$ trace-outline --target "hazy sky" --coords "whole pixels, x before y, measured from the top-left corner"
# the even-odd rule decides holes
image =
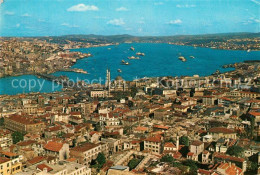
[[[5,0],[0,6],[0,36],[44,36],[74,34],[94,34],[109,35],[120,34],[143,35],[168,35],[191,34],[225,33],[230,32],[259,32],[260,26],[260,0]]]

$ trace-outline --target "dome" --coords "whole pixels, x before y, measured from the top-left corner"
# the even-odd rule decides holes
[[[114,79],[117,80],[122,80],[124,79],[120,76],[118,76]]]

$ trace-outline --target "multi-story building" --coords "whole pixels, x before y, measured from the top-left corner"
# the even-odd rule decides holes
[[[11,133],[9,130],[4,129],[0,129],[0,147],[4,148],[9,146],[13,144]]]
[[[157,136],[152,136],[147,138],[147,139],[144,140],[144,150],[151,152],[153,154],[161,154],[162,150],[162,141],[163,137],[160,135],[155,135]]]
[[[90,96],[93,98],[96,98],[94,97],[99,98],[104,98],[108,96],[108,91],[104,90],[93,90],[90,92]]]
[[[236,132],[233,130],[227,128],[219,127],[215,127],[210,129],[209,128],[208,135],[212,135],[213,142],[214,141],[216,141],[221,138],[232,139],[236,139]]]
[[[64,160],[68,158],[69,158],[69,144],[65,143],[61,143],[52,141],[49,141],[44,147],[46,154],[51,156],[55,156],[59,158],[59,160]]]
[[[21,171],[22,169],[22,164],[19,159],[20,158],[10,159],[6,157],[0,157],[0,174],[3,175],[10,175],[15,174]]]
[[[102,152],[105,154],[106,154],[108,149],[108,145],[106,144],[101,143],[97,144],[89,143],[85,143],[85,144],[78,146],[75,147],[70,150],[70,156],[76,158],[78,162],[79,163],[87,165],[93,160],[97,158],[98,154]]]
[[[12,131],[16,131],[30,133],[40,133],[44,131],[45,126],[44,122],[38,121],[25,116],[14,114],[7,118],[5,118],[5,127],[10,130]]]

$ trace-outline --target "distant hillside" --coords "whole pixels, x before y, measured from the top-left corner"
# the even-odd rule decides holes
[[[215,34],[193,35],[187,35],[165,36],[133,36],[125,34],[123,35],[112,35],[108,36],[100,35],[92,35],[94,34],[86,35],[70,35],[58,36],[38,37],[34,37],[20,38],[23,39],[31,39],[36,38],[46,40],[51,42],[65,44],[68,40],[70,41],[83,42],[87,42],[95,44],[104,43],[116,43],[135,42],[156,43],[156,42],[163,43],[174,42],[178,42],[197,43],[197,44],[213,42],[220,42],[225,41],[231,39],[254,38],[260,38],[260,33],[222,33],[220,34]]]

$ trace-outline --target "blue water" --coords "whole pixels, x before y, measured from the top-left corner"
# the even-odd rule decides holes
[[[132,80],[136,78],[148,77],[165,76],[171,75],[172,76],[188,75],[190,76],[196,74],[201,76],[210,75],[218,69],[222,72],[227,71],[232,69],[223,69],[220,67],[224,64],[239,62],[246,60],[260,60],[260,51],[250,51],[252,52],[242,51],[220,50],[205,48],[196,48],[188,46],[178,46],[166,44],[135,43],[133,44],[121,44],[117,46],[112,46],[77,49],[72,49],[72,51],[79,51],[85,53],[90,53],[94,56],[78,60],[76,64],[71,67],[76,68],[80,68],[85,70],[90,74],[84,74],[69,72],[57,72],[53,75],[65,75],[74,80],[84,80],[87,82],[98,82],[105,83],[106,70],[108,67],[111,71],[111,80],[117,76],[120,75],[126,80]],[[25,88],[12,88],[12,81],[16,79],[20,80],[24,79],[28,81],[30,79],[42,82],[43,80],[31,75],[26,75],[24,76],[4,78],[0,79],[0,94],[12,94],[32,92],[49,92],[61,90],[61,87],[53,86],[52,82],[45,81],[43,88],[41,90],[38,82],[33,89]],[[126,58],[135,55],[136,52],[144,52],[146,55],[139,60],[130,60]],[[181,55],[188,59],[186,62],[182,62],[177,58]],[[120,63],[122,59],[129,62],[131,65],[121,65]],[[116,69],[121,69],[123,73],[118,73]],[[129,49],[132,45],[135,49],[135,51]],[[189,58],[194,55],[195,59]]]

